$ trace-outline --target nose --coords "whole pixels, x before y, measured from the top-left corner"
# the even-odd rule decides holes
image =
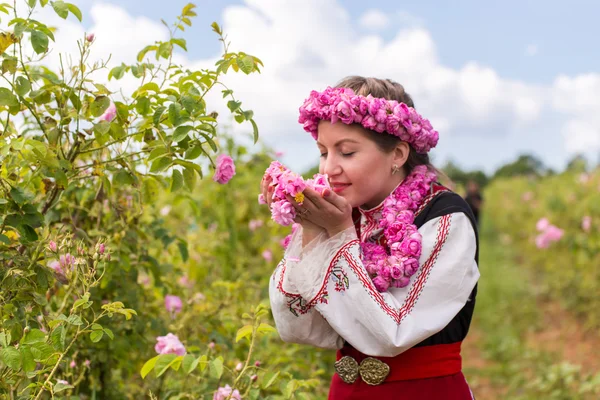
[[[336,176],[340,174],[342,172],[342,168],[338,160],[335,156],[332,155],[328,157],[322,162],[324,163],[323,168],[323,173],[328,175],[330,177]]]

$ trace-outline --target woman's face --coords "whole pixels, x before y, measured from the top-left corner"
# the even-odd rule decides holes
[[[335,192],[346,199],[353,207],[361,206],[368,209],[376,206],[384,200],[404,178],[403,168],[396,174],[392,176],[392,169],[394,164],[401,168],[404,162],[399,163],[395,152],[385,153],[365,134],[364,128],[358,125],[347,125],[343,123],[332,123],[328,121],[320,121],[318,128],[318,137],[317,144],[321,153],[320,164],[320,173],[328,175],[330,184]]]

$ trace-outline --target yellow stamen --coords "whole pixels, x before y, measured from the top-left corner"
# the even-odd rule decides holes
[[[298,204],[302,204],[305,198],[304,194],[303,193],[299,193],[294,196],[295,200]]]

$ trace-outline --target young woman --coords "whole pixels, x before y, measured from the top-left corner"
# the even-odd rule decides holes
[[[320,193],[306,188],[303,205],[296,204],[298,227],[271,279],[270,300],[277,328],[283,340],[337,350],[337,360],[328,399],[430,399],[461,400],[474,398],[461,371],[461,342],[466,338],[474,308],[478,277],[478,243],[476,225],[471,210],[461,197],[439,184],[427,153],[438,142],[438,135],[429,122],[416,112],[411,98],[398,83],[373,78],[351,77],[322,92],[313,91],[300,109],[300,121],[312,135],[321,154],[320,173],[327,174],[331,188]],[[273,188],[268,179],[263,179],[261,190],[266,199],[272,198]]]

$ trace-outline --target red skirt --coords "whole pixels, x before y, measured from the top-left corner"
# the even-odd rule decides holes
[[[373,386],[363,382],[360,378],[352,384],[344,383],[338,375],[334,374],[331,384],[328,399],[331,400],[373,400],[377,399],[406,400],[473,400],[474,398],[462,372],[456,374],[447,376],[430,378],[400,381],[385,382],[381,385]]]
[[[359,376],[353,384],[345,383],[336,372],[332,379],[328,400],[388,399],[395,400],[436,400],[440,399],[449,400],[472,400],[474,397],[461,370],[462,365],[460,353],[461,342],[447,345],[441,345],[413,348],[395,357],[373,357],[390,365],[390,373],[385,381],[379,385],[370,385],[364,382]],[[337,353],[337,359],[346,356],[353,357],[359,364],[366,356],[347,344]]]

